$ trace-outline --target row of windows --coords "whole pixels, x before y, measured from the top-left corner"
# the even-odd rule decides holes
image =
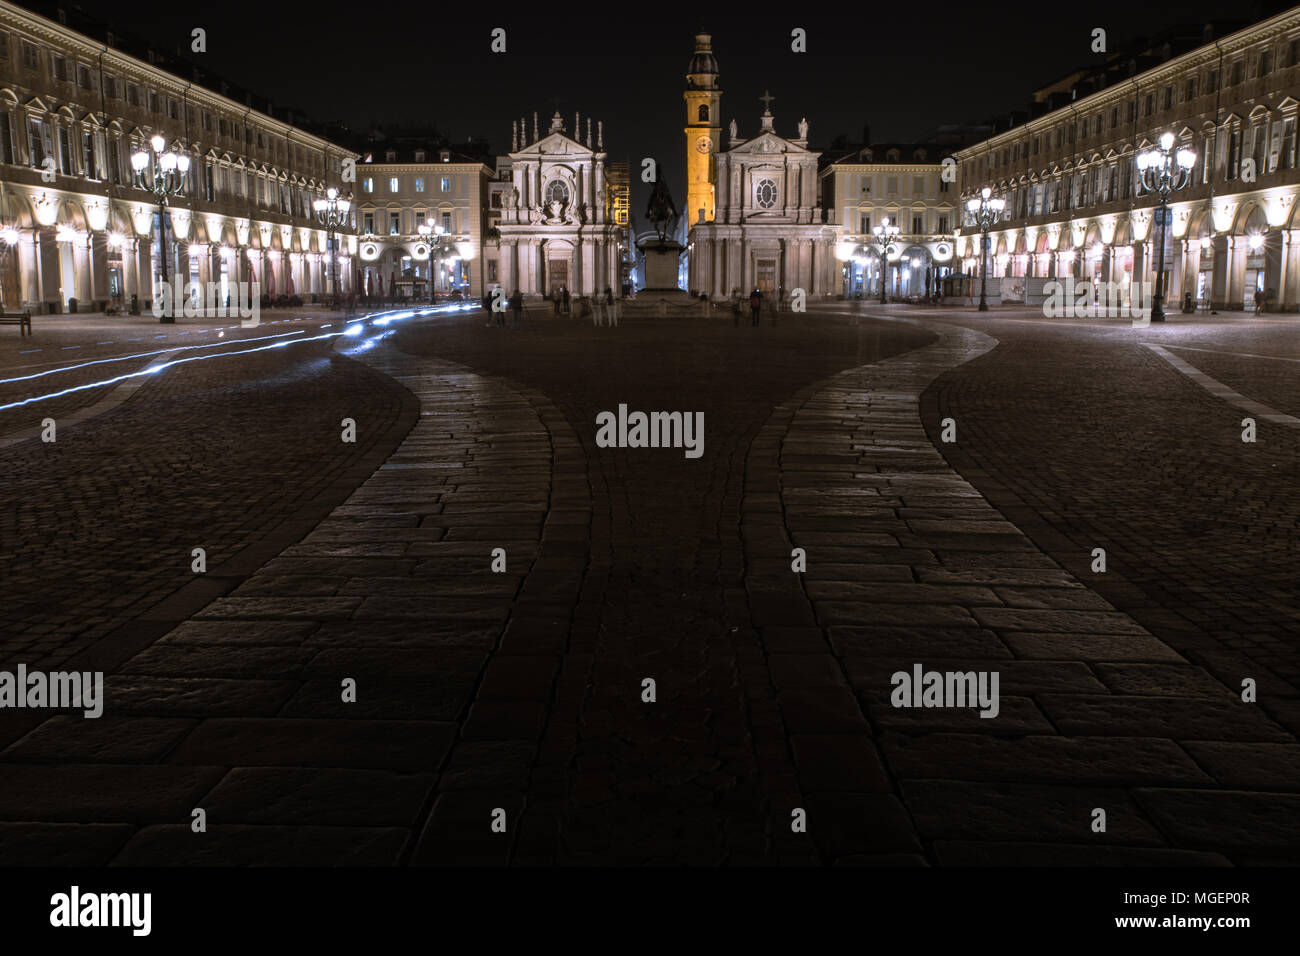
[[[1100,135],[1106,128],[1117,130],[1122,123],[1134,124],[1140,116],[1147,119],[1159,110],[1171,110],[1179,101],[1177,95],[1180,85],[1184,104],[1219,91],[1220,74],[1217,67],[1185,78],[1181,84],[1169,83],[1158,90],[1149,91],[1121,106],[1113,106],[1108,110],[1099,110],[1078,120],[1063,123],[1048,133],[1040,134],[992,152],[985,160],[985,169],[995,169],[1038,154],[1042,151],[1073,144],[1090,136]],[[1248,68],[1251,79],[1266,76],[1274,71],[1274,51],[1266,49],[1249,58],[1240,58],[1227,67],[1224,89],[1239,86],[1246,80]],[[1287,67],[1300,65],[1300,38],[1289,42],[1281,52]]]
[[[421,227],[429,223],[441,226],[444,233],[454,234],[458,232],[456,227],[458,218],[457,211],[442,211],[439,215],[430,210],[426,217],[425,211],[415,211],[413,221],[409,210],[405,211],[389,211],[387,215],[388,235],[419,235]],[[377,216],[384,215],[366,211],[363,215],[363,235],[377,235],[376,228]],[[403,230],[403,220],[408,227],[413,224],[414,228]]]
[[[301,168],[311,165],[316,173],[320,171],[317,165],[321,157],[314,151],[288,142],[285,138],[207,110],[200,111],[194,106],[188,104],[185,108],[185,120],[190,127],[242,142],[250,146],[255,143],[258,149],[270,149],[274,162]],[[104,72],[97,87],[106,101],[122,101],[128,105],[173,120],[181,120],[181,103],[176,99]],[[96,91],[97,71],[85,63],[70,64],[66,57],[52,50],[46,51],[29,41],[20,40],[21,62],[26,70],[39,73],[42,55],[49,59],[49,76],[56,82],[75,82],[76,88],[87,91]],[[11,44],[10,35],[0,30],[0,63],[9,60]],[[342,160],[335,158],[329,161],[329,172],[339,173]]]
[[[101,129],[83,126],[79,130],[38,117],[28,116],[25,129],[21,130],[13,113],[0,111],[0,164],[21,165],[43,168],[48,157],[57,173],[124,186],[132,183],[132,171],[128,158],[131,152],[144,147],[142,142],[133,144],[123,137],[109,136]],[[258,207],[301,218],[310,218],[315,195],[305,188],[214,162],[193,152],[191,156],[191,172],[181,195],[213,202],[226,198],[249,199]],[[26,163],[20,151],[25,148]]]
[[[388,191],[391,195],[401,192],[401,176],[393,176],[388,178]],[[362,181],[362,191],[369,194],[373,194],[375,190],[375,181],[373,177],[364,177]],[[444,193],[452,192],[452,177],[444,176],[439,178],[440,191]],[[426,190],[426,177],[413,177],[414,191],[423,194]]]
[[[924,176],[912,176],[911,181],[911,194],[917,196],[927,194],[930,177]],[[898,196],[900,181],[899,176],[882,177],[884,181],[885,195],[890,196]],[[873,175],[861,175],[860,179],[861,183],[860,190],[863,195],[871,195],[872,189]],[[951,184],[939,175],[938,180],[938,193],[948,192]]]
[[[911,219],[911,230],[906,234],[915,236],[932,234],[925,228],[927,218],[932,218],[926,214],[912,214]],[[945,235],[949,232],[950,222],[949,214],[939,214],[931,219],[937,226],[933,234],[940,234]],[[870,235],[873,227],[873,219],[871,215],[865,214],[858,214],[858,235]],[[846,213],[845,220],[846,225],[851,222],[850,213]],[[898,224],[894,217],[886,217],[894,224]]]
[[[1270,123],[1258,123],[1248,129],[1228,128],[1206,135],[1195,145],[1197,161],[1191,172],[1192,183],[1209,184],[1214,169],[1222,169],[1225,181],[1238,181],[1248,169],[1261,174],[1297,168],[1297,121],[1295,116]],[[1128,158],[1061,175],[1051,182],[1015,187],[1006,198],[1008,215],[1013,219],[1065,212],[1097,204],[1129,199],[1141,192],[1140,179],[1134,174],[1135,162]]]

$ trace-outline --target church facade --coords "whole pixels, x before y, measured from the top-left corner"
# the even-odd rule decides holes
[[[562,288],[577,297],[619,288],[622,229],[609,215],[602,123],[597,123],[594,146],[591,120],[587,121],[585,143],[580,137],[580,115],[575,115],[572,135],[557,111],[546,133],[539,133],[536,114],[533,119],[533,137],[528,137],[523,119],[515,125],[511,153],[499,167],[510,183],[500,191],[501,211],[496,223],[497,237],[484,245],[489,283],[511,294],[517,290],[530,297],[550,296]]]
[[[834,255],[835,228],[824,224],[818,197],[818,153],[807,149],[808,122],[800,120],[794,139],[778,135],[770,105],[773,97],[766,95],[758,129],[752,137],[742,138],[735,118],[730,121],[726,149],[719,148],[721,91],[717,85],[718,71],[708,34],[700,34],[686,77],[688,204],[691,226],[688,238],[689,289],[715,300],[759,290],[766,296],[788,301],[794,289],[803,289],[808,298],[822,298],[839,292],[838,264]]]

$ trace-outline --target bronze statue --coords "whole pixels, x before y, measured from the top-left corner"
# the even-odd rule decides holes
[[[678,217],[678,213],[671,197],[666,183],[662,180],[657,180],[652,190],[646,214],[648,218],[654,226],[661,241],[665,240],[672,231]]]

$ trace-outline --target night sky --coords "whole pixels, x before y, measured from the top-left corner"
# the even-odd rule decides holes
[[[455,141],[487,139],[497,153],[509,151],[511,118],[537,110],[544,126],[557,105],[569,125],[575,110],[605,123],[605,146],[613,160],[657,157],[680,209],[684,199],[684,74],[697,28],[710,31],[721,72],[723,128],[735,116],[742,138],[757,130],[764,87],[771,89],[777,133],[794,138],[799,117],[808,117],[812,147],[824,149],[840,133],[859,141],[866,123],[875,142],[915,140],[942,124],[969,124],[1024,107],[1032,89],[1102,57],[1089,50],[1093,28],[1107,28],[1111,48],[1169,25],[1226,16],[1248,20],[1256,10],[1250,1],[1226,7],[1222,0],[1149,0],[1140,4],[1106,0],[1083,7],[1040,2],[950,6],[926,3],[817,5],[792,16],[700,4],[700,17],[668,4],[565,4],[565,13],[513,13],[498,5],[481,4],[482,15],[428,3],[321,5],[322,17],[312,17],[310,5],[224,0],[217,12],[149,0],[127,4],[86,0],[83,10],[170,50],[188,42],[194,26],[208,30],[207,67],[286,106],[294,105],[320,121],[343,120],[357,130],[373,123],[432,124]],[[508,52],[489,53],[490,31],[499,26],[507,30]],[[648,186],[634,192],[632,213],[642,226]],[[808,53],[791,52],[791,30],[806,29]]]

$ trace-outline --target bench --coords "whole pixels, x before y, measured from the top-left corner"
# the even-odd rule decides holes
[[[0,325],[7,325],[11,324],[20,326],[20,336],[26,335],[31,333],[31,311],[17,312],[13,312],[5,311],[0,313]]]

